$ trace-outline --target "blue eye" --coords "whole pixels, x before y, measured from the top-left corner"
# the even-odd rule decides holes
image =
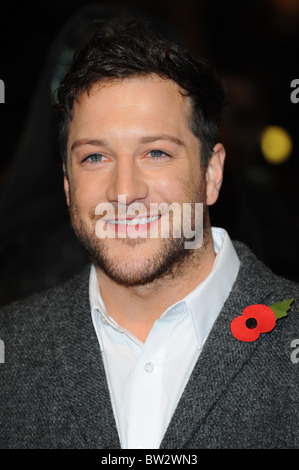
[[[88,159],[91,159],[89,160],[95,163],[101,161],[102,161],[103,157],[103,156],[104,155],[100,154],[94,153],[96,154],[89,155]]]
[[[153,158],[157,158],[166,156],[166,155],[163,151],[159,150],[153,150],[149,152],[149,155]]]

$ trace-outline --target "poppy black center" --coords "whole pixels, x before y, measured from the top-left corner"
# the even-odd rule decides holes
[[[254,318],[248,318],[245,323],[248,328],[250,329],[254,329],[257,325],[257,320]]]

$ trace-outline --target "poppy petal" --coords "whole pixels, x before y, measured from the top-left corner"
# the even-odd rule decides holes
[[[259,326],[254,327],[256,328],[251,328],[251,329],[246,326],[246,322],[247,318],[242,315],[241,315],[237,317],[231,322],[231,331],[234,337],[239,340],[241,341],[250,342],[254,341],[258,338],[260,334],[260,330]]]
[[[266,305],[260,304],[256,304],[245,308],[243,312],[243,316],[247,319],[251,317],[255,318],[257,320],[259,328],[261,333],[265,333],[271,331],[275,327],[276,323],[276,318],[274,313],[272,309]]]

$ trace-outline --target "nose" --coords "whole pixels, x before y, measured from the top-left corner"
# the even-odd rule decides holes
[[[125,197],[126,203],[128,205],[137,202],[143,202],[147,197],[149,193],[149,188],[144,176],[135,161],[129,158],[120,158],[116,163],[111,175],[111,179],[110,179],[106,194],[107,200],[111,203],[117,203],[119,199],[119,196]]]

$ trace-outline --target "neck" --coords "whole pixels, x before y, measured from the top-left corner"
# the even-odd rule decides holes
[[[194,254],[183,269],[180,266],[180,274],[177,276],[166,277],[160,278],[146,285],[128,287],[120,285],[111,279],[99,268],[97,268],[97,276],[102,297],[109,315],[122,327],[128,330],[144,343],[156,320],[161,316],[166,309],[175,303],[181,300],[187,295],[208,276],[213,266],[215,255],[212,238],[210,229],[206,236],[204,244],[199,250],[194,250]]]

